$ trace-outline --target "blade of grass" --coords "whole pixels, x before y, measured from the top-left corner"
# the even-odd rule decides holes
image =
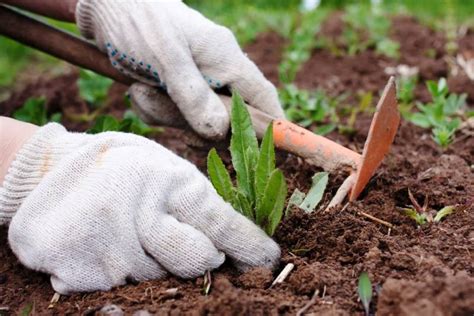
[[[372,297],[372,285],[368,275],[367,272],[362,272],[360,276],[359,275],[358,286],[358,291],[359,297],[364,307],[366,316],[367,315],[369,315],[369,308]]]
[[[439,210],[434,218],[434,222],[438,223],[439,222],[445,217],[451,214],[455,211],[456,207],[452,205],[450,206],[443,207],[441,210]]]
[[[328,172],[320,172],[315,174],[312,178],[312,186],[306,197],[302,203],[301,202],[300,207],[304,210],[309,213],[314,211],[315,207],[318,205],[322,198],[328,182]]]

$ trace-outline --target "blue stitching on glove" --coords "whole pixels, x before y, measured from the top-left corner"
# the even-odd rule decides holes
[[[215,80],[210,77],[206,75],[203,75],[203,77],[208,83],[211,87],[215,87],[220,88],[221,86],[221,82],[217,80]]]
[[[153,68],[151,64],[146,63],[146,67],[144,67],[145,63],[144,61],[138,61],[138,67],[147,73],[151,73],[152,76],[145,74],[138,74],[149,80],[156,82],[159,86],[165,90],[168,89],[166,85],[161,79],[159,75],[157,70]],[[105,43],[110,56],[115,57],[116,55],[121,56],[111,61],[112,65],[121,72],[125,72],[123,68],[120,64],[127,64],[127,53],[120,53],[117,49],[113,48],[112,43]],[[218,88],[222,87],[221,82],[206,75],[202,74],[203,77],[211,88]],[[136,62],[135,58],[129,55],[130,59],[130,65]]]

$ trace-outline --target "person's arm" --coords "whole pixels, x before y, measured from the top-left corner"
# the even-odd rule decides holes
[[[75,22],[75,10],[78,0],[40,0],[42,1],[34,0],[0,0],[0,3],[2,3],[16,7],[35,13],[45,16],[64,21],[69,22]]]
[[[0,116],[0,187],[1,187],[5,176],[18,151],[25,144],[38,128],[36,125],[18,121],[7,117]]]

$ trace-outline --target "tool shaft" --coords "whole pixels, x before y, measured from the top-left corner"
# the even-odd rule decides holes
[[[113,79],[117,81],[128,85],[134,82],[131,79],[125,76],[111,66],[110,62],[105,54],[101,53],[96,46],[74,35],[55,28],[31,17],[26,16],[0,4],[0,33],[19,42],[84,68],[90,69],[100,74]]]
[[[322,136],[313,133],[297,125],[285,120],[275,120],[273,126],[275,144],[278,144],[279,148],[283,149],[289,152],[298,152],[298,155],[314,165],[321,167],[325,170],[331,172],[343,168],[356,169],[361,159],[361,155],[341,145]]]

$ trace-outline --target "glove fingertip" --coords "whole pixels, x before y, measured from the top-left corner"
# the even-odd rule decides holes
[[[224,139],[226,136],[230,126],[230,118],[222,102],[215,93],[210,93],[207,102],[203,105],[194,109],[194,115],[192,114],[193,119],[189,119],[189,123],[198,134],[207,139],[218,140]]]
[[[281,250],[278,244],[270,238],[267,236],[267,240],[263,243],[261,252],[252,254],[249,254],[243,258],[239,259],[234,257],[234,264],[239,271],[245,272],[253,268],[258,267],[263,267],[268,269],[273,270],[278,266],[280,259],[281,254]]]

